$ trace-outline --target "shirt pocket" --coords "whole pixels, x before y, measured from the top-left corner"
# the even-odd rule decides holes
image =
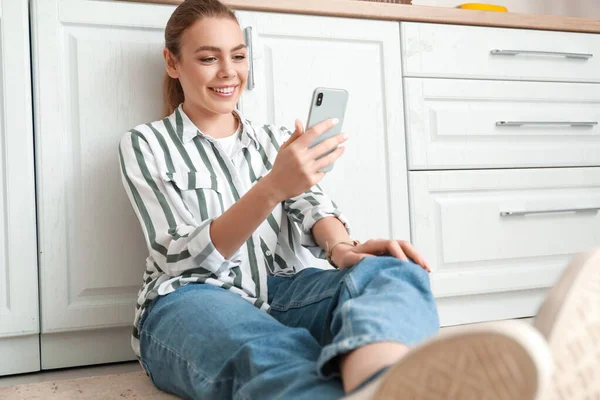
[[[185,172],[169,172],[165,174],[165,180],[171,181],[181,190],[210,189],[216,192],[220,193],[218,182],[216,176],[212,174],[204,172]]]
[[[176,171],[174,172],[168,172],[163,175],[163,179],[172,183],[177,190],[179,198],[183,203],[185,210],[191,214],[196,222],[200,222],[221,215],[224,211],[224,205],[220,186],[215,175],[207,172],[198,172]]]

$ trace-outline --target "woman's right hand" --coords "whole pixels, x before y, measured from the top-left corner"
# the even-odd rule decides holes
[[[344,153],[344,147],[340,146],[329,154],[317,160],[316,159],[347,140],[347,136],[343,132],[328,139],[309,149],[308,146],[323,133],[334,126],[337,122],[333,119],[328,119],[315,125],[305,132],[302,124],[299,120],[295,120],[295,130],[292,135],[280,148],[270,173],[264,178],[269,180],[278,202],[284,201],[305,192],[322,180],[326,173],[318,171],[334,162]]]

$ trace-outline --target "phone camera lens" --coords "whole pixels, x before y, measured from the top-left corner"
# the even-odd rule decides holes
[[[317,100],[316,105],[319,106],[321,105],[323,97],[323,93],[319,93],[317,97]]]

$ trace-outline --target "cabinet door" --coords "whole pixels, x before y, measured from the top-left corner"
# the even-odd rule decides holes
[[[122,187],[117,155],[118,143],[123,134],[137,124],[161,118],[162,95],[164,26],[175,7],[149,4],[68,0],[34,0],[32,14],[37,152],[42,344],[42,368],[50,368],[134,359],[130,341],[137,292],[141,286],[147,252],[140,227]]]
[[[306,124],[313,89],[320,86],[346,89],[350,93],[343,129],[349,135],[345,153],[322,181],[322,187],[348,217],[353,228],[353,236],[360,240],[379,237],[409,239],[408,205],[404,135],[399,30],[399,23],[328,17],[250,12],[237,12],[243,28],[252,29],[254,89],[245,91],[240,106],[245,116],[254,122],[282,125],[293,131],[296,117]]]
[[[411,221],[415,244],[432,265],[432,287],[439,309],[442,326],[491,320],[534,316],[549,287],[553,285],[574,254],[591,249],[600,243],[600,168],[540,168],[528,169],[450,171],[419,171],[410,173],[411,201]]]
[[[559,32],[536,30],[412,22],[401,22],[404,73],[406,77],[437,77],[450,78],[516,80],[568,82],[600,82],[600,61],[597,56],[600,51],[600,35],[591,33]]]
[[[36,236],[34,172],[29,43],[28,0],[0,0],[0,190],[0,355],[0,375],[30,372],[40,369],[39,340],[37,251]]]
[[[409,169],[416,170],[535,167],[580,166],[600,166],[600,84],[544,82],[525,82],[461,79],[405,78],[406,125],[409,160]]]

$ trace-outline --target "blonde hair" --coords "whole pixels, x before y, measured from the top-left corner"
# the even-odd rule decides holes
[[[239,24],[236,16],[232,10],[218,0],[186,0],[175,9],[168,21],[165,30],[165,46],[176,60],[180,60],[180,40],[185,30],[191,26],[197,21],[209,17],[216,17],[229,18],[234,20]],[[175,109],[180,104],[184,101],[184,92],[179,79],[170,77],[166,72],[163,83],[163,117],[170,115]]]

